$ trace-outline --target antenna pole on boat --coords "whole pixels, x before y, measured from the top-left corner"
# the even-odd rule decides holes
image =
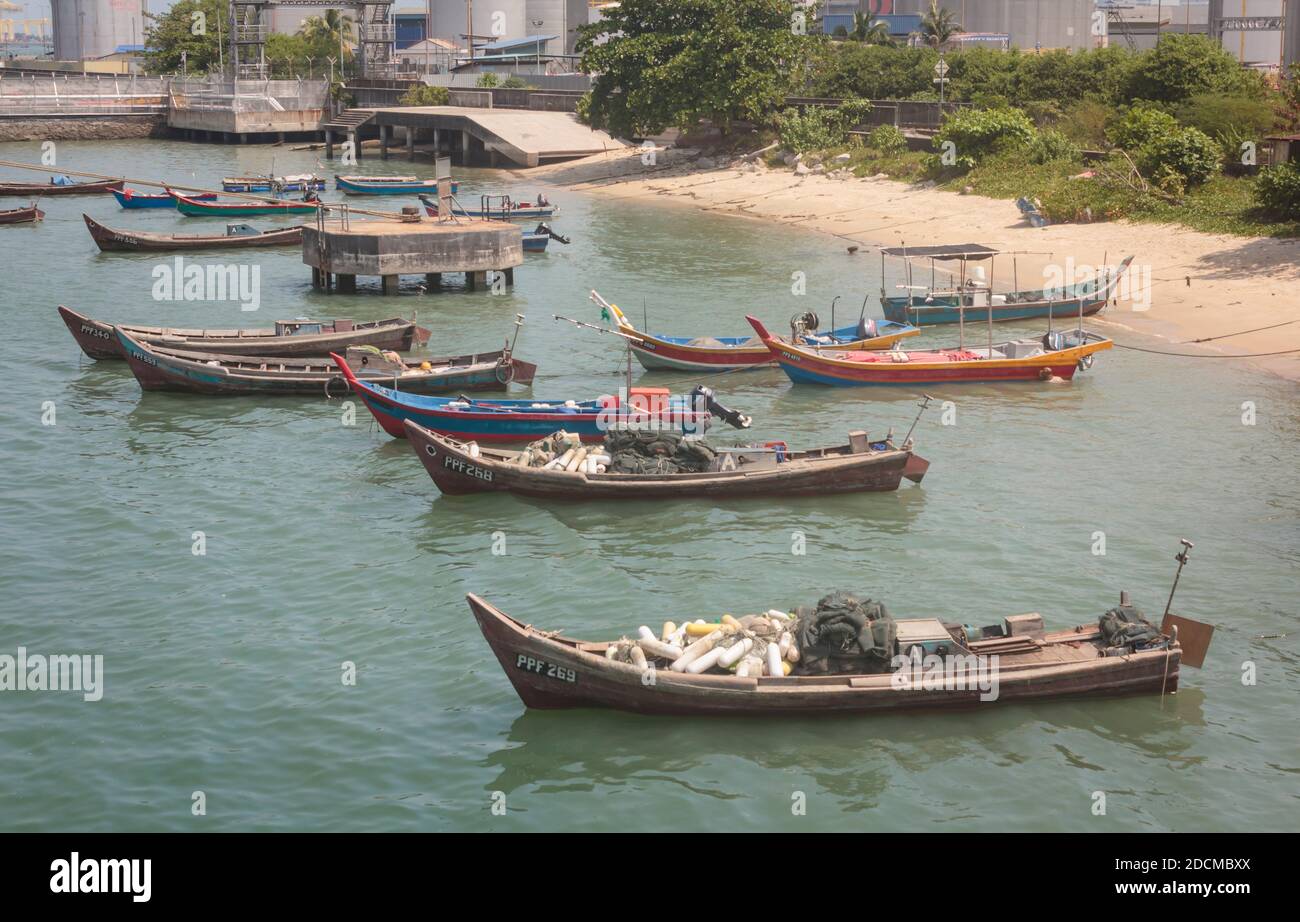
[[[510,354],[513,355],[519,332],[521,327],[525,320],[525,315],[521,314],[516,314],[516,318],[514,322],[514,327],[515,327],[513,339],[509,347]]]
[[[927,393],[923,393],[923,403],[919,405],[920,409],[910,428],[902,444],[906,447],[911,441],[912,435],[921,417],[934,398]]]
[[[1179,564],[1164,613],[1165,617],[1169,614],[1173,599],[1182,570],[1188,561],[1190,550],[1194,547],[1193,543],[1185,539],[1180,539],[1180,544],[1183,548],[1175,557]]]
[[[987,298],[987,309],[988,355],[991,360],[992,356],[993,346],[993,332],[992,303],[995,256],[990,256],[989,277],[987,281],[986,300]]]
[[[603,333],[615,335],[623,338],[631,342],[641,342],[641,337],[628,334],[621,331],[607,328],[559,315],[553,315],[553,320],[562,320],[581,327],[593,330],[599,333]]]
[[[961,260],[960,282],[956,300],[959,317],[959,348],[964,350],[964,312],[965,304],[964,300],[966,269],[966,260],[964,256]],[[932,291],[933,289],[933,269],[932,271]]]
[[[841,298],[841,296],[836,295],[832,301],[830,313],[831,319],[830,329],[832,332],[836,329],[835,320],[835,310],[836,304]]]

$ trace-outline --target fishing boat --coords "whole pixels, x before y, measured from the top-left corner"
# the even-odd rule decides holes
[[[324,179],[314,174],[296,174],[283,176],[224,177],[222,181],[222,191],[241,193],[256,193],[267,192],[274,193],[291,192],[322,191],[327,187]]]
[[[526,202],[515,202],[508,196],[482,196],[484,200],[477,209],[466,208],[458,204],[453,204],[452,210],[453,216],[489,220],[544,220],[552,218],[556,214],[557,208],[539,196],[538,203]],[[428,217],[439,217],[439,202],[424,195],[420,195],[420,200],[424,204]]]
[[[424,179],[414,176],[345,176],[335,175],[335,188],[349,195],[406,195],[422,193],[438,193],[438,181],[434,179]],[[454,195],[459,189],[457,180],[451,182],[451,191]]]
[[[64,195],[102,193],[122,188],[125,180],[101,180],[86,182],[77,182],[66,176],[56,176],[46,183],[0,182],[0,196],[9,196],[32,197],[50,195]]]
[[[906,295],[889,297],[882,286],[880,299],[885,316],[892,321],[920,326],[957,323],[972,319],[993,322],[1095,315],[1105,307],[1135,257],[1129,256],[1117,266],[1103,266],[1091,279],[1058,287],[995,293],[991,286],[992,267],[997,256],[1007,255],[978,243],[928,247],[895,247],[882,249],[882,280],[884,276],[885,256],[905,260],[907,270]],[[939,286],[934,269],[935,261],[960,263],[960,270],[954,274],[957,284],[947,287]],[[931,260],[931,280],[929,286],[914,284],[913,264],[914,260]],[[987,260],[991,269],[986,276],[982,264]],[[968,272],[970,262],[977,264]]]
[[[590,296],[617,325],[617,329],[643,367],[650,370],[665,369],[720,372],[768,367],[775,363],[772,353],[760,338],[754,336],[708,337],[689,337],[647,333],[636,329],[619,308],[592,291]],[[812,349],[831,348],[851,350],[887,350],[906,337],[917,335],[921,331],[914,326],[862,317],[856,325],[816,332],[821,320],[815,313],[806,312],[791,318],[791,337],[778,337],[782,342],[799,344]]]
[[[176,193],[169,191],[158,193],[148,193],[127,187],[127,188],[110,190],[123,209],[176,208]],[[195,200],[208,201],[216,200],[216,193],[190,193],[188,197]]]
[[[607,431],[627,428],[650,429],[655,428],[685,434],[705,432],[713,418],[709,409],[699,409],[689,397],[669,395],[661,389],[632,388],[626,401],[610,394],[594,400],[478,400],[460,396],[453,399],[413,395],[356,376],[343,356],[332,356],[353,392],[361,399],[387,433],[398,438],[406,437],[405,421],[410,420],[434,432],[466,441],[525,442],[547,436],[561,429],[579,436],[584,441],[601,441]]]
[[[113,229],[96,222],[88,215],[83,214],[83,219],[92,237],[101,251],[109,252],[124,251],[163,251],[225,248],[292,246],[300,245],[302,240],[302,226],[296,226],[260,231],[245,223],[228,223],[225,234],[163,234]]]
[[[266,355],[300,357],[321,357],[356,346],[368,345],[384,350],[407,351],[428,341],[430,331],[407,319],[396,317],[384,320],[359,322],[348,319],[276,321],[273,328],[245,329],[195,329],[126,325],[117,325],[141,344],[190,352],[213,352],[228,355]],[[60,305],[57,310],[73,337],[86,355],[93,359],[125,359],[126,355],[115,332],[115,325],[97,320]]]
[[[772,336],[758,319],[749,315],[748,320],[792,382],[840,386],[887,385],[1024,381],[1072,380],[1076,370],[1091,367],[1095,353],[1113,347],[1110,340],[1087,331],[1072,329],[1029,338],[989,344],[984,347],[960,347],[920,351],[894,349],[883,351],[847,350],[819,350],[783,342]]]
[[[898,489],[903,476],[919,484],[929,463],[913,453],[907,443],[900,449],[888,441],[869,443],[863,432],[848,445],[802,451],[785,450],[784,443],[717,449],[716,469],[697,473],[641,474],[558,469],[528,466],[526,452],[491,450],[440,435],[408,418],[404,423],[406,438],[442,494],[461,494],[502,492],[545,499],[582,500],[700,498],[719,500],[739,498],[813,496]]]
[[[341,398],[349,389],[329,360],[297,356],[249,356],[165,349],[140,342],[119,327],[116,332],[130,368],[143,390],[177,391],[213,395],[321,395]],[[503,351],[463,356],[396,361],[378,350],[355,346],[348,351],[366,383],[383,380],[405,391],[425,394],[450,391],[503,389],[510,380],[532,381],[536,367],[513,358]]]
[[[245,217],[287,214],[311,214],[316,212],[320,206],[320,202],[288,201],[235,202],[205,201],[178,194],[176,196],[176,207],[179,212],[187,216],[232,216]]]
[[[46,214],[33,203],[29,206],[15,209],[0,210],[0,225],[8,225],[28,223],[33,223],[43,220]]]
[[[808,670],[808,647],[789,663],[789,646],[800,646],[817,614],[804,609],[736,618],[702,626],[711,633],[682,647],[657,639],[660,635],[643,626],[635,640],[584,642],[515,618],[475,593],[466,598],[486,641],[525,707],[542,709],[607,708],[645,714],[704,716],[810,716],[901,711],[906,709],[963,710],[991,704],[1089,696],[1174,693],[1178,690],[1181,666],[1201,667],[1214,627],[1167,611],[1159,627],[1145,620],[1123,592],[1119,604],[1095,621],[1060,630],[1048,630],[1040,613],[1009,615],[996,624],[980,627],[966,626],[964,610],[946,618],[890,619],[892,630],[880,631],[879,660],[865,659],[876,671],[845,669]],[[764,669],[761,660],[753,670],[726,652],[739,646],[741,656],[760,646],[775,648],[780,668]],[[735,666],[734,674],[712,664],[700,670],[687,661],[706,657],[715,650],[711,660]],[[825,663],[844,662],[815,649],[813,659]],[[1178,557],[1180,573],[1192,543],[1185,542]],[[638,652],[626,663],[619,655],[634,649]]]
[[[551,238],[564,245],[571,243],[570,238],[556,233],[547,223],[541,223],[532,231],[525,231],[521,234],[523,252],[545,252]]]

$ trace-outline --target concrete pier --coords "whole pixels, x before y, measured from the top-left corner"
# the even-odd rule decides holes
[[[310,225],[303,227],[303,262],[312,269],[312,286],[326,291],[355,292],[357,276],[380,277],[383,294],[396,294],[401,275],[422,275],[428,291],[440,291],[445,273],[464,273],[468,290],[475,291],[490,287],[489,272],[495,278],[499,272],[506,285],[514,285],[514,267],[523,264],[522,229],[517,225],[499,221],[471,221],[439,223],[423,220],[416,222],[375,220],[371,221],[329,222],[322,228]]]

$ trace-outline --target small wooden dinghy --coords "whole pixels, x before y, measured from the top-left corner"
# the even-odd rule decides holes
[[[755,336],[707,337],[696,338],[648,333],[637,329],[618,307],[592,291],[590,296],[612,319],[642,366],[650,370],[659,369],[725,371],[764,368],[776,364],[771,352],[761,339]],[[798,324],[792,322],[797,337],[777,337],[782,342],[795,342],[810,349],[882,350],[890,348],[903,339],[920,333],[919,328],[886,320],[870,320],[857,325],[822,332],[806,329],[810,322],[816,324],[816,314],[796,317]]]
[[[436,194],[438,188],[437,179],[424,179],[414,176],[347,176],[335,175],[335,188],[349,195],[408,195],[427,192]],[[458,182],[452,180],[451,191],[454,195],[458,190]]]
[[[9,225],[27,223],[33,223],[43,220],[45,213],[34,204],[24,208],[0,210],[0,225]]]
[[[1095,353],[1113,347],[1110,340],[1090,332],[1071,329],[1034,338],[977,346],[918,351],[895,349],[880,351],[817,350],[784,342],[770,334],[759,320],[749,315],[748,320],[792,382],[840,386],[891,385],[1020,381],[1072,380],[1076,370],[1090,367]]]
[[[308,395],[345,396],[349,388],[331,361],[301,357],[245,356],[171,350],[143,344],[118,327],[117,333],[130,368],[143,390],[177,391],[213,395]],[[376,353],[353,348],[348,351],[366,381],[380,381],[401,391],[423,394],[448,391],[504,389],[515,360],[502,352],[418,360],[393,363]]]
[[[320,206],[320,202],[290,201],[206,201],[179,194],[175,196],[177,209],[182,215],[205,217],[215,216],[234,217],[246,217],[287,214],[314,214]]]
[[[109,192],[123,187],[124,180],[106,180],[87,182],[76,182],[67,177],[61,177],[61,181],[53,181],[45,183],[0,182],[0,195],[28,197],[36,196],[86,194]]]
[[[191,250],[200,249],[287,246],[301,245],[303,228],[299,225],[290,227],[259,231],[246,224],[229,224],[225,234],[163,234],[113,229],[94,221],[88,214],[82,216],[92,237],[101,251],[110,252]]]
[[[709,716],[773,716],[887,712],[908,709],[965,709],[985,704],[1076,696],[1173,693],[1177,688],[1183,651],[1175,628],[1141,651],[1106,648],[1098,622],[1058,631],[1045,631],[1039,615],[1010,616],[1002,624],[954,636],[937,618],[897,621],[899,653],[919,647],[943,667],[959,661],[966,665],[965,681],[930,681],[922,674],[897,664],[891,672],[858,675],[842,674],[747,676],[672,671],[662,661],[647,681],[649,669],[605,657],[613,642],[586,642],[536,628],[509,615],[473,593],[467,601],[488,644],[523,703],[530,708],[549,709],[602,707],[646,714]],[[1187,665],[1200,665],[1189,648]]]
[[[454,205],[452,211],[455,216],[488,220],[545,220],[554,217],[557,211],[557,207],[548,202],[515,202],[507,196],[495,197],[497,201],[491,202],[484,196],[484,202],[476,209]],[[426,214],[430,217],[439,217],[439,204],[436,200],[420,194],[419,199],[425,206]]]
[[[593,473],[526,466],[525,453],[487,449],[444,437],[407,418],[405,428],[407,439],[442,494],[505,492],[540,498],[573,500],[656,499],[695,497],[716,499],[831,495],[842,493],[897,490],[904,476],[919,484],[930,464],[907,448],[902,450],[888,442],[869,444],[864,433],[857,444],[805,451],[787,451],[770,447],[718,451],[722,469],[708,472],[659,474]]]
[[[384,320],[359,322],[346,319],[276,321],[273,328],[243,329],[195,329],[121,325],[122,329],[143,344],[194,352],[215,352],[230,355],[323,356],[355,346],[368,345],[381,349],[403,352],[428,341],[430,331],[407,319],[396,317]],[[70,332],[87,356],[93,359],[126,359],[113,324],[96,320],[60,305],[58,311]]]
[[[326,188],[325,180],[313,174],[295,174],[285,176],[225,177],[222,181],[222,189],[227,192],[246,193],[270,192],[274,193],[289,192],[321,191]]]
[[[170,209],[175,207],[176,201],[176,194],[169,191],[158,193],[148,193],[129,188],[111,190],[113,195],[123,209],[156,209],[161,208]],[[189,197],[198,200],[208,200],[215,201],[218,196],[214,193],[191,193]]]

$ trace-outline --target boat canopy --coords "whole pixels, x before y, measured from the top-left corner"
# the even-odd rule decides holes
[[[957,244],[926,247],[897,247],[883,248],[882,253],[889,256],[904,258],[928,258],[946,260],[980,260],[987,259],[1000,254],[998,250],[977,244]]]

